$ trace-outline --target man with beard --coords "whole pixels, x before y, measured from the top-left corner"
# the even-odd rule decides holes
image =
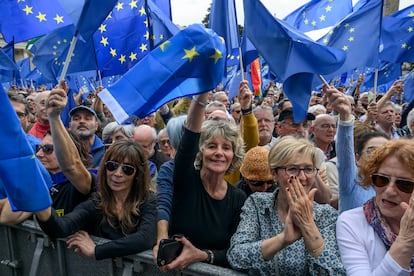
[[[253,111],[254,116],[256,117],[258,126],[259,134],[259,146],[263,146],[265,149],[269,150],[276,141],[276,138],[272,136],[275,125],[275,121],[273,115],[273,109],[266,105],[261,105],[256,107]]]
[[[101,139],[95,134],[99,126],[96,113],[93,109],[86,106],[81,105],[74,108],[70,111],[70,123],[69,127],[71,131],[78,135],[80,139],[84,142],[85,146],[89,149],[89,153],[92,157],[92,168],[95,168],[99,166],[105,150],[105,147]]]

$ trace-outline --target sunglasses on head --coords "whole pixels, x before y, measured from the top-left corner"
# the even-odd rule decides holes
[[[43,152],[48,155],[53,153],[54,149],[53,145],[51,144],[47,144],[43,145],[36,145],[36,154],[41,148]]]
[[[399,190],[402,192],[407,193],[412,193],[414,188],[414,182],[406,179],[399,178],[395,178],[394,182]],[[372,177],[372,183],[377,187],[383,187],[387,185],[391,182],[391,177],[389,176],[384,175],[376,173],[371,175],[371,179]]]
[[[130,165],[122,164],[119,163],[114,161],[107,161],[105,164],[106,169],[111,172],[117,170],[120,165],[122,169],[122,171],[125,175],[130,176],[134,174],[136,170],[136,168]]]
[[[274,181],[273,180],[261,181],[254,181],[245,179],[246,182],[251,185],[257,187],[265,185],[263,184],[273,185],[274,183]]]

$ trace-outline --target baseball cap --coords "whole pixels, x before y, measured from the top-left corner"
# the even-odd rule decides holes
[[[278,120],[279,122],[291,118],[293,119],[293,112],[292,108],[288,108],[284,110],[279,114]],[[311,113],[307,113],[306,118],[306,120],[315,120],[315,116]]]
[[[87,111],[91,113],[97,118],[97,115],[94,109],[91,108],[83,105],[78,105],[80,106],[77,106],[70,110],[70,115],[71,117],[78,111],[82,110]]]

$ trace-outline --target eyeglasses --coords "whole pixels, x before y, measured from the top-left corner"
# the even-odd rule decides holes
[[[164,139],[166,140],[159,140],[159,143],[163,145],[166,144],[170,145],[168,144],[170,144],[170,140],[168,139]]]
[[[318,170],[317,168],[313,167],[309,167],[301,168],[294,166],[286,166],[282,167],[276,167],[276,169],[281,169],[285,170],[286,174],[289,176],[299,176],[300,172],[303,171],[306,176],[314,176]]]
[[[307,122],[299,123],[298,124],[293,122],[290,123],[285,121],[282,121],[284,124],[291,128],[297,129],[298,128],[301,126],[305,129],[309,128],[310,126],[311,125]]]
[[[371,146],[369,147],[364,151],[362,152],[366,152],[364,153],[369,154],[376,150],[378,148],[375,146]]]
[[[52,144],[47,144],[43,145],[36,145],[36,154],[41,148],[43,152],[48,155],[52,154],[54,150],[54,148]]]
[[[407,193],[412,193],[414,188],[414,182],[406,179],[396,177],[395,179],[394,177],[394,182],[399,190],[402,192]],[[371,175],[371,179],[372,177],[372,183],[377,187],[383,187],[387,185],[391,182],[392,177],[376,173]]]
[[[130,176],[134,174],[136,170],[136,168],[130,165],[122,164],[119,163],[114,161],[107,161],[105,164],[106,169],[111,172],[117,170],[120,165],[122,169],[122,171],[125,175]]]
[[[234,110],[232,111],[239,114],[241,111],[242,110]]]
[[[261,181],[256,181],[245,179],[245,182],[251,185],[256,187],[263,186],[265,184],[269,185],[273,185],[274,183],[274,181],[273,180]]]
[[[319,127],[323,129],[328,129],[330,128],[335,129],[338,127],[334,124],[321,124]]]

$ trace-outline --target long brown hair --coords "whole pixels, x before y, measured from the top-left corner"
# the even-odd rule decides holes
[[[100,196],[100,200],[98,206],[102,211],[110,226],[116,229],[120,227],[123,233],[126,234],[130,233],[138,225],[141,215],[139,211],[140,206],[146,201],[149,195],[150,179],[150,174],[146,156],[141,146],[134,142],[129,140],[121,140],[112,144],[108,149],[104,155],[98,175],[98,187]],[[115,161],[121,163],[127,162],[128,165],[132,165],[136,168],[131,189],[123,205],[124,207],[122,216],[119,220],[116,213],[116,205],[115,198],[112,191],[107,184],[107,174],[105,164],[108,161]]]

